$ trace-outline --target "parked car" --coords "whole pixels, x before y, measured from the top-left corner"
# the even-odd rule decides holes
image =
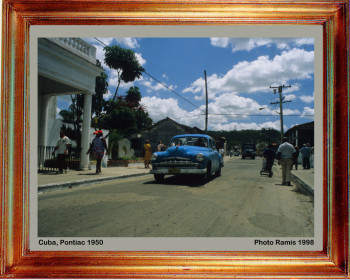
[[[244,158],[249,157],[252,159],[255,159],[256,153],[256,149],[255,144],[250,143],[247,143],[243,144],[241,149],[242,153],[242,159],[246,159]]]
[[[221,169],[224,165],[223,158],[216,149],[214,140],[210,136],[203,134],[188,134],[184,135],[178,135],[173,137],[170,146],[165,150],[167,151],[156,152],[152,154],[152,168],[150,173],[153,174],[156,181],[162,181],[165,175],[195,174],[199,175],[202,181],[205,182],[213,173],[217,176],[221,176]]]

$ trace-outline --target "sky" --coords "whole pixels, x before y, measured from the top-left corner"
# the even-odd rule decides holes
[[[145,106],[154,123],[168,117],[184,125],[205,129],[205,112],[206,108],[205,91],[205,71],[207,78],[208,106],[208,130],[218,131],[223,130],[229,131],[234,130],[272,128],[280,130],[280,122],[279,93],[274,93],[273,88],[284,85],[282,93],[283,101],[283,112],[284,132],[295,125],[309,122],[314,120],[314,38],[149,38],[95,38],[81,38],[96,47],[96,54],[108,76],[108,94],[105,99],[111,98],[115,91],[117,83],[116,71],[107,67],[104,63],[104,47],[115,45],[133,50],[145,71],[141,77],[133,82],[121,85],[118,94],[122,95],[132,86],[139,87],[142,97],[141,103]],[[65,100],[58,100],[58,110],[65,109],[68,105]]]

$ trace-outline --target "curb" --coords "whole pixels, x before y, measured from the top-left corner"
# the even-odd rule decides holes
[[[96,183],[98,183],[115,180],[118,179],[125,179],[125,178],[141,176],[147,175],[151,174],[148,171],[147,173],[143,173],[124,175],[114,176],[97,178],[93,179],[74,181],[67,182],[61,183],[57,183],[45,185],[42,185],[38,186],[38,193],[41,193],[54,190],[62,189],[71,188],[84,185],[88,185]]]
[[[297,185],[298,185],[302,192],[303,193],[309,196],[313,197],[314,195],[314,189],[311,187],[306,183],[298,177],[296,175],[292,174],[291,173],[292,179]]]

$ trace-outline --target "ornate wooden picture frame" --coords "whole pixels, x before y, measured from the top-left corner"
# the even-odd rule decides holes
[[[3,0],[2,56],[1,129],[1,202],[1,277],[32,278],[207,278],[306,277],[349,278],[349,103],[349,1],[311,0],[289,1],[227,1],[195,0],[181,1],[141,0],[137,1],[125,0],[82,0],[48,1],[32,0]],[[269,24],[296,25],[320,25],[323,29],[323,123],[323,183],[323,251],[232,252],[228,251],[125,251],[121,252],[31,251],[29,247],[29,167],[31,163],[29,159],[30,128],[29,113],[29,62],[29,35],[32,26],[39,25],[215,25],[264,25]]]

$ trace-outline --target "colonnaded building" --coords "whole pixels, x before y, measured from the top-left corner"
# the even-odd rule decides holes
[[[95,92],[95,85],[96,77],[100,75],[103,70],[96,63],[96,48],[79,38],[39,38],[38,41],[38,146],[43,147],[54,146],[59,136],[59,132],[62,122],[56,119],[57,103],[57,97],[63,95],[84,94],[84,114],[83,118],[81,143],[82,151],[88,151],[91,134],[90,128],[91,120],[91,108],[92,96]],[[88,165],[88,156],[85,152],[81,152],[80,159],[80,169],[86,169]]]

